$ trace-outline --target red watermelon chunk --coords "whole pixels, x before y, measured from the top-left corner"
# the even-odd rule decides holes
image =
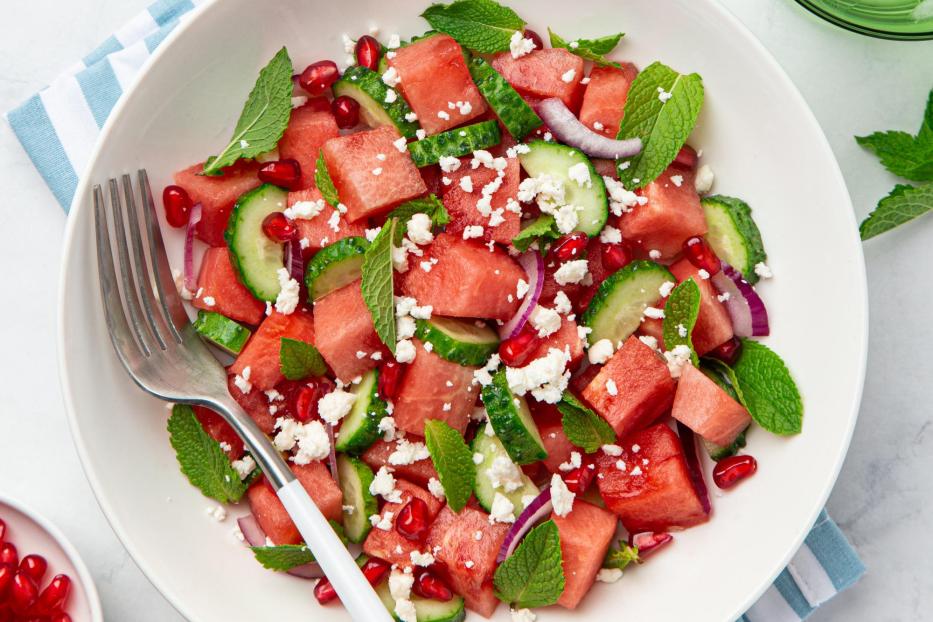
[[[559,533],[565,584],[564,590],[558,601],[558,605],[570,609],[575,609],[593,585],[616,531],[618,520],[616,516],[610,512],[580,499],[576,499],[571,512],[563,517],[553,513],[550,518],[555,522]]]
[[[584,60],[562,48],[547,48],[534,51],[517,59],[513,58],[510,52],[502,52],[493,57],[491,64],[511,85],[523,95],[541,99],[556,97],[561,99],[570,109],[575,111],[579,109],[583,89],[580,83],[584,76]]]
[[[454,235],[444,233],[437,236],[432,244],[427,247],[423,261],[434,259],[438,261],[428,273],[415,264],[405,273],[397,275],[398,285],[404,294],[415,298],[420,305],[432,305],[434,314],[453,317],[484,318],[507,320],[517,311],[520,301],[515,298],[516,287],[519,279],[527,279],[525,272],[506,252],[497,247],[491,251],[481,243],[473,240],[465,241]]]
[[[546,356],[549,350],[553,348],[561,350],[569,349],[570,355],[570,360],[568,364],[568,369],[575,369],[581,362],[584,355],[583,342],[579,335],[577,323],[564,315],[559,329],[542,340],[535,352],[527,360],[529,361]]]
[[[490,525],[486,512],[468,506],[457,515],[445,505],[437,517],[427,537],[427,545],[440,548],[434,557],[446,567],[446,573],[454,591],[464,597],[466,607],[488,618],[493,614],[499,602],[494,593],[493,577],[496,567],[496,556],[505,538],[509,526],[499,523]],[[483,534],[480,540],[475,539],[476,532]]]
[[[701,356],[732,338],[734,333],[731,318],[725,307],[718,299],[718,292],[711,283],[709,279],[700,278],[698,269],[686,259],[682,259],[670,266],[670,270],[680,282],[692,277],[699,287],[701,298],[700,308],[696,324],[692,333],[692,341],[697,354]]]
[[[616,138],[623,115],[628,90],[638,71],[632,63],[623,63],[621,68],[610,67],[594,67],[589,76],[590,80],[584,93],[579,118],[584,125],[608,137]]]
[[[648,203],[634,207],[632,211],[622,214],[619,220],[619,227],[624,238],[634,241],[647,251],[658,250],[662,259],[670,259],[679,254],[685,241],[691,237],[705,235],[707,228],[704,213],[694,186],[695,172],[670,167],[641,191]],[[679,187],[671,178],[678,177],[682,179]]]
[[[303,539],[270,484],[263,478],[251,486],[247,492],[247,497],[252,513],[267,536],[277,545],[302,543]],[[326,518],[339,522],[342,518],[342,492],[331,476],[327,468],[320,462],[312,462],[306,465],[292,465],[291,468],[297,478]]]
[[[748,411],[702,372],[691,365],[685,365],[679,379],[671,415],[705,439],[719,446],[726,446],[732,444],[736,437],[752,422]]]
[[[277,417],[270,410],[270,403],[264,392],[259,390],[252,390],[248,393],[243,393],[235,383],[235,374],[231,373],[228,376],[228,390],[231,396],[250,416],[257,424],[264,433],[272,435]]]
[[[583,396],[590,404],[613,428],[620,439],[648,425],[670,409],[674,397],[675,385],[666,364],[656,352],[632,335],[602,368],[599,373],[583,391]],[[611,394],[607,384],[610,379],[616,384],[615,396]]]
[[[621,443],[623,451],[617,458],[601,454],[598,460],[597,485],[607,508],[619,516],[626,529],[631,533],[646,531],[665,531],[688,527],[705,522],[709,518],[694,487],[678,436],[667,424],[660,423],[625,438]]]
[[[452,182],[448,185],[442,185],[443,202],[452,219],[445,230],[454,235],[461,236],[467,226],[476,225],[484,227],[483,239],[508,245],[520,230],[520,213],[505,210],[509,199],[516,199],[520,178],[520,166],[517,158],[508,158],[501,185],[491,197],[490,208],[494,214],[498,209],[504,221],[496,226],[490,226],[490,217],[482,215],[477,206],[478,202],[482,197],[482,189],[488,184],[497,180],[497,171],[483,166],[473,170],[471,163],[472,157],[463,157],[459,170],[443,175]],[[460,185],[461,179],[470,176],[472,192],[466,192]]]
[[[329,221],[334,211],[333,207],[325,205],[324,209],[316,216],[310,219],[300,218],[294,219],[299,231],[298,240],[308,239],[308,246],[303,250],[306,254],[316,251],[346,237],[365,237],[366,221],[349,224],[346,214],[341,214],[337,222],[337,232],[330,226]],[[305,201],[314,202],[323,199],[320,191],[316,187],[288,193],[287,205],[292,208],[296,203]]]
[[[362,454],[362,460],[375,471],[384,466],[389,466],[394,469],[396,476],[415,483],[421,486],[427,486],[430,479],[438,479],[438,475],[430,458],[426,458],[407,465],[389,465],[389,456],[397,449],[397,441],[386,441],[380,438]],[[411,442],[421,442],[421,439],[403,434],[398,434],[398,438],[407,440]]]
[[[430,165],[428,166],[420,167],[419,172],[426,186],[428,193],[440,195],[442,189],[441,182],[441,177],[444,175],[438,165]]]
[[[472,411],[479,393],[478,387],[473,386],[473,372],[478,368],[465,366],[445,360],[436,353],[427,351],[419,340],[413,339],[416,350],[416,356],[405,373],[399,394],[395,401],[394,416],[398,429],[423,438],[425,421],[429,419],[440,419],[461,433],[465,432]]]
[[[328,171],[342,201],[348,208],[347,220],[354,223],[364,218],[382,215],[401,203],[418,197],[428,192],[425,184],[407,149],[401,153],[393,143],[401,137],[393,127],[385,126],[375,129],[330,139],[323,145],[323,152]],[[386,156],[382,160],[376,156]]]
[[[354,378],[376,367],[379,363],[371,357],[372,353],[378,352],[387,358],[388,352],[376,333],[370,313],[362,297],[361,282],[358,280],[329,294],[314,303],[314,317],[316,328],[316,347],[338,378],[348,382]],[[361,351],[368,354],[360,359],[356,353]]]
[[[409,540],[397,532],[394,526],[399,513],[409,502],[414,496],[424,500],[428,507],[430,520],[434,520],[440,510],[443,503],[426,490],[401,479],[396,481],[396,488],[401,494],[401,503],[385,503],[379,515],[385,517],[390,511],[392,527],[388,530],[384,530],[378,527],[372,529],[363,544],[363,551],[368,555],[382,559],[402,567],[412,566],[410,555],[414,552],[426,552],[430,551],[429,545]]]
[[[192,301],[193,307],[219,313],[229,318],[256,326],[262,322],[265,311],[265,303],[256,299],[246,287],[239,282],[238,276],[230,260],[228,248],[212,247],[206,251],[203,257],[198,278],[198,291],[200,295]],[[213,298],[214,305],[208,305],[204,300]]]
[[[244,443],[233,429],[219,414],[208,408],[201,406],[194,406],[193,410],[196,417],[208,435],[220,444],[229,446],[229,449],[223,448],[231,460],[237,460],[241,458],[245,452]]]
[[[222,176],[206,176],[198,174],[203,171],[204,163],[199,163],[175,173],[174,182],[185,189],[194,203],[202,204],[202,217],[196,228],[196,236],[207,244],[217,247],[225,246],[224,234],[233,205],[242,194],[260,185],[257,173],[260,165],[254,162],[244,160],[224,169]]]
[[[298,161],[302,171],[301,188],[314,187],[316,162],[319,156],[321,148],[326,141],[339,135],[339,130],[335,120],[328,107],[322,110],[317,102],[322,100],[326,103],[322,98],[315,98],[308,103],[292,111],[289,123],[278,145],[279,156],[283,159],[289,158]]]
[[[284,379],[280,367],[281,338],[287,338],[313,344],[315,333],[312,314],[300,308],[290,315],[274,312],[263,321],[259,328],[249,340],[228,371],[233,374],[243,375],[245,368],[250,367],[248,380],[252,386],[252,391],[267,391]]]
[[[555,406],[543,403],[533,403],[533,409],[534,419],[539,431],[545,449],[548,454],[543,463],[550,473],[561,473],[558,466],[569,461],[571,452],[581,450],[573,445],[565,434],[562,423],[562,416]]]

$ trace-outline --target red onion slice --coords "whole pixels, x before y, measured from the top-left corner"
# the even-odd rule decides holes
[[[498,329],[500,338],[504,340],[512,337],[518,334],[527,322],[539,299],[543,290],[545,273],[543,259],[538,252],[531,250],[524,253],[518,257],[518,262],[526,273],[530,287],[515,315]]]
[[[711,505],[708,490],[704,480],[702,468],[697,451],[696,440],[696,435],[689,427],[678,421],[677,426],[680,439],[691,480],[706,514],[711,512]]]
[[[729,294],[728,298],[724,303],[732,319],[734,332],[738,337],[765,336],[770,334],[768,313],[762,300],[751,286],[738,271],[723,262],[721,271],[711,277],[714,286],[723,294]]]
[[[553,508],[551,497],[550,486],[544,490],[521,512],[519,516],[509,529],[497,555],[496,563],[500,564],[512,554],[524,536],[540,521],[549,516]]]
[[[325,427],[327,431],[330,446],[328,458],[328,466],[333,478],[338,485],[340,484],[337,464],[337,460],[335,446],[335,435],[333,426],[325,423]]]
[[[267,546],[267,536],[263,531],[254,515],[250,514],[238,519],[237,524],[245,539],[248,545],[252,547],[262,547]],[[324,573],[316,561],[289,569],[286,573],[303,579],[313,579],[323,577]]]
[[[199,203],[193,206],[189,215],[189,219],[186,230],[184,249],[184,284],[186,289],[193,293],[197,290],[197,276],[194,269],[194,255],[193,250],[196,225],[200,222],[202,215],[202,205]]]
[[[634,156],[642,150],[642,141],[638,138],[622,140],[611,139],[598,133],[584,125],[567,107],[559,98],[550,98],[538,103],[537,111],[554,136],[562,143],[579,149],[588,156],[599,158],[616,159]]]
[[[318,563],[313,562],[299,566],[298,566],[286,571],[289,575],[304,579],[317,579],[325,576],[323,571]]]
[[[292,241],[286,243],[285,248],[285,263],[292,278],[301,284],[304,279],[304,263],[302,254],[299,243]]]

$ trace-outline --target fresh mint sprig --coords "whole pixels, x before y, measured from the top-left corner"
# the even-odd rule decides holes
[[[509,50],[511,38],[516,31],[522,31],[526,23],[513,10],[492,0],[457,0],[449,5],[434,4],[420,15],[436,30],[449,35],[466,48],[482,53],[492,53]]]
[[[519,608],[548,606],[556,603],[564,589],[565,581],[562,565],[562,555],[558,528],[553,520],[548,520],[530,531],[512,554],[496,570],[494,576],[494,584],[496,595],[501,601],[513,604]]]
[[[323,153],[320,153],[315,166],[315,184],[326,202],[333,207],[336,208],[339,202],[338,192],[329,173]]]
[[[257,561],[264,567],[271,570],[284,572],[300,566],[314,562],[315,558],[306,545],[281,545],[250,547]]]
[[[665,349],[672,350],[679,345],[687,345],[691,351],[691,359],[695,367],[700,364],[692,343],[692,335],[699,312],[701,298],[699,288],[692,277],[678,284],[671,293],[665,305],[663,324],[663,338]]]
[[[640,563],[640,559],[638,555],[638,547],[631,546],[624,541],[620,541],[617,547],[610,547],[603,562],[602,567],[604,568],[624,570],[630,563]]]
[[[616,436],[613,429],[604,419],[588,408],[569,392],[565,392],[557,407],[562,416],[562,426],[565,434],[571,442],[588,453],[594,453],[603,445],[616,443]]]
[[[394,298],[394,277],[392,255],[396,229],[399,225],[397,218],[389,218],[379,233],[365,252],[362,269],[362,296],[371,314],[376,332],[390,351],[394,354],[396,347],[396,330]]]
[[[793,435],[801,432],[803,417],[803,404],[798,388],[783,360],[773,351],[761,343],[747,339],[742,339],[742,349],[738,359],[727,376],[743,404],[748,410],[753,419],[764,429],[777,435]],[[728,371],[728,366],[722,365],[718,369],[725,367]]]
[[[311,344],[301,341],[288,338],[281,338],[280,351],[280,369],[285,378],[291,380],[301,380],[310,376],[323,376],[327,371],[326,363],[316,348]]]
[[[432,420],[425,421],[424,431],[426,444],[439,479],[444,489],[448,504],[454,512],[459,512],[465,507],[471,496],[475,485],[475,469],[472,460],[472,453],[464,441],[460,433],[441,420]]]
[[[416,213],[423,213],[429,216],[434,227],[440,227],[449,223],[450,216],[442,202],[433,193],[428,196],[407,201],[389,213],[387,218],[396,218],[399,223],[396,233],[396,242],[400,242],[400,238],[406,233],[408,220]]]
[[[545,243],[557,239],[560,235],[555,222],[554,217],[548,214],[542,214],[532,221],[519,232],[512,240],[512,244],[518,251],[525,252],[535,241]]]
[[[173,407],[167,426],[170,437],[170,442],[175,451],[181,470],[193,485],[199,489],[204,495],[221,503],[236,502],[246,493],[247,485],[232,466],[229,457],[219,444],[204,430],[190,406],[176,403]]]
[[[619,33],[594,39],[578,39],[571,41],[567,41],[548,28],[550,43],[553,48],[563,48],[582,58],[603,66],[620,67],[619,63],[606,59],[605,55],[611,53],[616,47],[625,33]]]

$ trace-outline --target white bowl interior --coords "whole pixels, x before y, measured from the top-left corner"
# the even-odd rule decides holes
[[[856,417],[866,354],[867,309],[863,263],[849,198],[830,149],[803,100],[775,62],[742,26],[713,0],[662,0],[619,4],[612,0],[591,0],[583,12],[572,2],[516,0],[509,3],[541,33],[549,24],[564,36],[590,36],[627,31],[616,57],[644,66],[657,58],[682,71],[698,71],[704,78],[707,100],[692,143],[716,172],[715,191],[747,199],[762,231],[775,278],[759,288],[770,310],[773,334],[765,341],[784,357],[798,382],[807,406],[803,435],[785,440],[757,430],[749,437],[749,450],[761,466],[756,477],[726,495],[714,495],[714,520],[677,536],[677,544],[612,586],[598,585],[577,612],[547,611],[547,620],[612,619],[622,605],[628,619],[716,621],[735,619],[768,585],[798,546],[828,495],[842,461]],[[391,3],[361,0],[352,3],[228,0],[211,4],[171,40],[114,115],[72,210],[60,303],[61,373],[79,450],[101,504],[132,555],[158,588],[191,620],[312,617],[317,610],[309,583],[263,570],[233,535],[233,520],[218,524],[204,514],[211,503],[183,479],[167,440],[165,406],[143,395],[128,379],[111,352],[99,304],[88,185],[145,165],[158,192],[173,172],[217,150],[227,138],[260,66],[285,43],[297,68],[319,58],[343,59],[341,33],[360,34],[376,23],[383,33],[417,34],[427,27],[417,16],[426,2]],[[328,620],[348,620],[340,608],[328,608]],[[179,236],[170,236],[178,266]],[[507,608],[501,606],[496,619],[508,620]]]

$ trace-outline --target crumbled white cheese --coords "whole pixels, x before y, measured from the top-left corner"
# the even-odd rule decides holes
[[[383,436],[383,440],[390,442],[395,439],[397,430],[396,427],[395,417],[387,416],[381,419],[378,425],[378,430]]]
[[[227,517],[227,512],[225,508],[221,505],[217,505],[210,507],[206,508],[206,514],[218,522],[223,522]]]
[[[383,515],[375,514],[370,516],[369,519],[373,527],[385,531],[390,531],[392,528],[392,522],[393,512],[387,510]]]
[[[647,335],[639,336],[639,340],[646,345],[652,349],[657,350],[659,349],[659,346],[657,338],[652,336]]]
[[[588,262],[584,259],[574,260],[565,262],[555,271],[554,276],[555,281],[560,285],[564,286],[573,283],[573,284],[580,283],[586,276],[588,272]]]
[[[442,110],[437,112],[437,117],[443,120],[449,120],[450,116],[448,112]]]
[[[473,191],[472,177],[468,175],[465,175],[460,179],[459,184],[460,188],[465,192],[470,193],[474,192]]]
[[[495,372],[498,368],[501,362],[501,360],[498,354],[494,353],[487,361],[486,365],[481,369],[474,371],[474,383],[478,383],[482,386],[486,386],[492,382],[492,372]]]
[[[435,562],[434,556],[428,552],[411,551],[410,555],[410,559],[413,565],[423,567],[427,567],[431,565]]]
[[[561,325],[561,318],[556,310],[536,305],[529,318],[532,325],[537,331],[539,337],[544,338],[558,331]]]
[[[414,583],[414,577],[412,573],[408,573],[395,569],[392,572],[389,578],[389,589],[392,597],[395,601],[395,614],[403,622],[417,622],[417,613],[413,604],[410,599],[412,587]]]
[[[536,614],[529,609],[524,608],[519,610],[514,609],[510,610],[512,619],[512,622],[535,622],[537,618]]]
[[[523,37],[523,32],[516,30],[510,38],[510,51],[513,59],[517,59],[530,53],[536,48],[533,39]]]
[[[234,385],[244,394],[249,394],[252,388],[252,384],[249,381],[251,370],[250,366],[246,366],[240,374],[236,374],[234,378]]]
[[[575,494],[570,491],[563,480],[558,474],[553,474],[550,487],[552,504],[554,513],[558,516],[565,517],[572,511],[575,497]]]
[[[712,187],[715,178],[713,171],[709,165],[704,164],[698,169],[694,183],[697,193],[701,195],[709,193]]]
[[[516,466],[508,456],[499,455],[494,458],[490,467],[486,470],[486,474],[489,479],[491,484],[494,489],[501,489],[506,493],[512,492],[522,487],[523,483],[521,470]]]
[[[580,162],[573,165],[568,169],[568,176],[572,181],[576,182],[579,187],[592,187],[592,181],[588,165],[584,162]]]
[[[669,281],[664,281],[659,288],[659,294],[664,298],[668,297],[676,286],[676,283]]]
[[[663,309],[648,306],[644,310],[644,316],[648,318],[655,319],[662,319],[665,317]]]
[[[599,340],[589,348],[587,353],[589,362],[592,364],[603,364],[613,356],[614,348],[611,339],[604,338]]]
[[[395,87],[401,82],[401,78],[397,71],[394,67],[390,67],[382,74],[381,81],[389,87]]]
[[[410,363],[416,358],[416,350],[411,340],[409,339],[401,339],[396,346],[396,360],[400,363]]]
[[[622,236],[620,230],[610,225],[606,225],[600,234],[600,241],[605,244],[618,244],[622,242]]]
[[[555,224],[559,232],[564,234],[572,232],[579,223],[579,217],[578,212],[582,211],[582,207],[569,204],[560,207],[553,211]]]
[[[770,268],[763,262],[758,262],[754,267],[754,271],[756,275],[763,279],[768,279],[773,278],[773,273]]]
[[[318,402],[318,410],[319,414],[323,420],[333,426],[349,413],[357,396],[341,389],[336,389],[322,396]]]
[[[443,486],[440,481],[433,477],[428,480],[428,489],[431,494],[435,497],[442,500],[445,498],[445,490]]]
[[[659,86],[657,88],[658,94],[658,98],[662,103],[666,103],[673,96],[672,93],[665,91],[663,87]]]
[[[549,348],[547,355],[537,358],[527,365],[519,368],[506,367],[506,376],[510,389],[518,395],[524,395],[530,392],[537,400],[553,404],[557,403],[560,399],[569,382],[570,374],[566,367],[570,360],[569,347],[562,350],[555,348]]]
[[[476,453],[472,454],[472,460],[475,465],[477,465],[482,464],[485,458],[484,457],[482,453]]]
[[[626,189],[620,181],[608,176],[604,176],[603,178],[609,198],[609,207],[611,212],[616,216],[620,216],[624,213],[629,212],[637,205],[643,205],[647,202],[647,198],[638,195],[631,191]]]
[[[387,501],[393,503],[400,503],[402,499],[400,491],[396,489],[396,481],[391,469],[382,465],[374,477],[369,487],[369,492],[375,496],[381,496]]]
[[[277,275],[279,283],[281,289],[276,298],[275,307],[276,311],[285,315],[293,313],[297,307],[300,300],[300,287],[297,281],[292,278],[288,270],[284,267],[277,270]]]
[[[407,140],[403,137],[393,141],[393,146],[401,153],[407,153]]]
[[[388,456],[388,463],[393,466],[410,465],[421,460],[425,460],[431,457],[425,444],[421,442],[411,442],[404,438],[402,438],[397,441],[395,450]]]
[[[400,47],[401,43],[400,36],[397,34],[391,34],[386,45],[387,49],[396,49]]]
[[[407,234],[409,239],[414,243],[420,245],[430,244],[434,239],[431,220],[427,214],[423,213],[414,213],[407,224]]]
[[[602,451],[608,456],[613,457],[619,457],[622,453],[622,449],[619,445],[611,444],[606,444],[601,447]]]
[[[241,480],[245,480],[256,468],[256,464],[253,458],[249,455],[245,455],[240,459],[231,462],[231,465],[237,473]]]
[[[298,201],[283,211],[284,215],[291,219],[311,219],[318,215],[325,208],[325,202],[322,198],[315,201]]]
[[[522,300],[529,290],[531,286],[525,280],[520,278],[517,282],[516,289],[516,297],[518,300]]]
[[[616,568],[602,568],[597,572],[596,581],[604,583],[616,583],[623,575],[623,570]]]
[[[679,378],[682,372],[684,365],[689,364],[691,360],[691,350],[689,346],[683,344],[675,346],[671,351],[663,352],[672,378]]]
[[[386,90],[385,99],[384,97],[385,102],[390,104],[395,102],[398,97],[397,93],[394,89],[388,88]]]
[[[489,520],[490,524],[499,523],[513,523],[515,519],[514,512],[514,505],[509,499],[499,492],[496,492],[490,509]]]
[[[576,75],[576,70],[571,68],[567,71],[561,75],[561,80],[566,83],[571,83],[574,79]]]
[[[484,233],[484,227],[477,225],[470,225],[465,227],[463,231],[462,238],[466,240],[483,237]]]
[[[206,306],[211,307],[215,306],[216,302],[213,296],[206,296],[202,298],[202,301]]]
[[[608,379],[606,382],[606,391],[610,396],[614,396],[618,395],[618,389],[616,384],[614,380]]]
[[[572,451],[568,462],[563,463],[558,466],[558,469],[563,472],[568,472],[578,468],[582,465],[582,457],[580,453],[576,451]]]

